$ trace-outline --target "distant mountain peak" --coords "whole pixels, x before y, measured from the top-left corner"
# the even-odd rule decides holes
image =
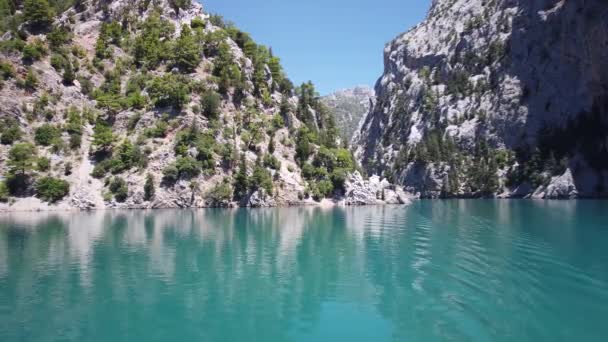
[[[362,85],[351,88],[339,90],[322,98],[322,102],[331,110],[335,118],[337,126],[340,130],[342,135],[345,140],[350,141],[358,127],[360,122],[368,113],[375,98],[374,90],[370,87],[365,85]]]

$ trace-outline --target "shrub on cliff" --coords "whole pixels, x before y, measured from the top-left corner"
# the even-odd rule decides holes
[[[255,191],[261,189],[265,190],[267,194],[272,194],[273,190],[273,183],[271,173],[264,167],[257,165],[254,170],[249,183],[250,185],[250,190]]]
[[[5,145],[10,145],[21,138],[22,136],[22,132],[19,126],[15,123],[13,123],[7,127],[2,130],[2,134],[0,138],[0,143],[4,144]]]
[[[177,109],[181,109],[189,100],[190,89],[186,79],[172,74],[167,74],[163,76],[154,78],[148,89],[151,98],[157,107],[171,106]]]
[[[9,200],[10,194],[8,187],[5,181],[0,181],[0,202],[6,202]]]
[[[47,54],[47,51],[42,40],[36,39],[31,43],[26,45],[23,49],[22,54],[22,58],[24,62],[29,63],[39,60]]]
[[[50,177],[45,177],[40,179],[36,183],[36,193],[39,198],[45,201],[53,203],[58,201],[64,198],[69,192],[69,183],[66,181],[61,179]]]
[[[59,139],[61,135],[61,131],[56,127],[50,124],[45,124],[35,129],[35,140],[38,145],[49,146],[54,143],[58,139]]]
[[[43,29],[47,28],[51,23],[53,19],[53,12],[47,0],[25,0],[24,4],[24,8],[23,12],[25,20],[33,27],[37,29]]]
[[[233,196],[233,191],[231,185],[225,178],[222,183],[217,184],[207,193],[206,198],[210,203],[210,204],[215,206],[220,205],[231,200]]]
[[[149,201],[153,199],[155,195],[155,190],[154,179],[153,175],[148,173],[146,177],[146,180],[144,186],[144,200]]]
[[[184,24],[182,27],[180,36],[175,42],[173,50],[173,57],[174,65],[183,71],[190,72],[194,71],[201,61],[201,50],[198,44],[197,44],[190,28]]]
[[[127,199],[128,195],[128,185],[124,179],[120,177],[114,177],[111,181],[109,185],[110,190],[117,202],[123,202]]]
[[[207,118],[212,119],[218,119],[220,112],[220,106],[221,100],[220,95],[213,91],[205,91],[201,97],[201,106],[202,112]]]

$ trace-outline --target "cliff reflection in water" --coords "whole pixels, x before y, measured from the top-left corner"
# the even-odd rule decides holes
[[[189,319],[205,325],[220,317],[233,316],[231,320],[246,322],[262,312],[267,316],[258,319],[287,323],[294,317],[310,322],[319,319],[322,302],[350,302],[346,297],[366,298],[370,305],[375,293],[374,286],[363,278],[339,292],[340,284],[349,283],[353,275],[365,274],[365,239],[370,235],[379,238],[392,233],[384,225],[384,220],[402,221],[406,212],[403,207],[372,207],[368,208],[313,208],[212,210],[106,211],[79,213],[15,213],[0,219],[0,246],[11,244],[11,248],[3,248],[0,252],[0,276],[16,281],[17,296],[35,296],[40,278],[59,277],[56,287],[71,277],[78,277],[84,302],[103,300],[96,295],[111,293],[113,301],[155,307],[165,299],[158,295],[159,287],[167,291],[180,293],[180,303]],[[36,272],[20,272],[31,268]],[[370,220],[379,224],[369,226]]]

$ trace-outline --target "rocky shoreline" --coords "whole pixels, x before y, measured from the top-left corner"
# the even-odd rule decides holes
[[[386,180],[374,175],[366,180],[360,173],[355,172],[346,179],[344,195],[338,197],[316,201],[311,198],[299,200],[284,200],[266,195],[263,190],[254,192],[241,202],[232,201],[218,204],[213,204],[197,196],[190,196],[190,201],[182,196],[177,199],[168,200],[161,198],[151,201],[137,201],[137,197],[124,203],[113,201],[106,203],[96,203],[82,194],[77,192],[73,194],[67,199],[54,204],[50,204],[34,197],[19,198],[14,203],[0,203],[0,212],[66,211],[78,211],[116,209],[192,209],[215,208],[261,208],[307,206],[317,206],[321,207],[338,206],[398,205],[408,205],[415,197],[405,191],[400,187],[391,184]]]

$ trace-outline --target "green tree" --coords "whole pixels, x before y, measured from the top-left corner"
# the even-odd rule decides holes
[[[56,127],[50,124],[45,124],[35,129],[35,140],[37,144],[44,146],[48,146],[54,144],[61,136],[61,131]]]
[[[10,192],[8,187],[5,181],[0,181],[0,202],[6,202],[8,201],[10,196]]]
[[[240,200],[246,196],[248,192],[249,185],[249,181],[247,167],[247,163],[246,159],[245,154],[241,154],[239,168],[234,178],[234,196],[235,200]]]
[[[312,152],[311,142],[310,135],[310,131],[304,127],[299,130],[297,135],[296,148],[296,159],[300,165],[304,164],[308,159]]]
[[[109,185],[110,192],[113,194],[117,202],[123,202],[127,199],[128,195],[128,185],[126,181],[122,178],[120,177],[114,177],[111,181]]]
[[[15,123],[13,123],[3,130],[0,139],[0,143],[4,144],[5,145],[10,145],[14,143],[15,141],[20,140],[22,136],[22,132],[19,126]]]
[[[155,195],[155,191],[154,178],[152,174],[148,173],[146,177],[146,180],[144,186],[144,200],[149,201],[153,199]]]
[[[268,66],[271,72],[271,73],[273,80],[273,85],[274,87],[279,86],[282,84],[284,76],[283,73],[279,58],[277,57],[271,56],[268,62]]]
[[[173,50],[173,56],[174,64],[183,71],[192,72],[199,64],[201,60],[201,50],[195,40],[190,27],[184,24],[182,27],[180,36],[175,42]]]
[[[312,130],[316,129],[316,125],[315,118],[311,110],[315,105],[316,92],[313,84],[310,81],[302,84],[297,92],[299,97],[298,105],[296,114],[299,119]]]
[[[52,51],[60,51],[62,46],[67,43],[71,40],[71,34],[67,28],[60,26],[55,26],[47,35],[47,40]]]
[[[322,198],[326,198],[331,195],[334,189],[333,183],[330,181],[325,179],[320,181],[316,184],[316,187],[319,194],[320,194]]]
[[[206,198],[212,206],[223,206],[233,198],[233,191],[229,181],[225,178],[222,182],[217,184],[207,193]]]
[[[83,124],[82,117],[78,109],[74,106],[73,106],[68,109],[68,115],[67,120],[66,131],[71,134],[78,134],[82,132],[82,126]]]
[[[15,145],[10,149],[9,154],[9,159],[7,163],[10,169],[11,173],[24,175],[29,171],[33,170],[36,159],[37,152],[35,146],[29,143],[20,143]]]
[[[29,63],[39,60],[47,54],[47,50],[45,47],[43,42],[39,39],[35,39],[32,43],[25,45],[22,52],[22,58],[24,62]]]
[[[215,168],[215,164],[214,151],[216,142],[214,136],[207,133],[199,136],[197,142],[196,141],[197,157],[198,161],[201,163],[200,165],[204,170],[211,171]]]
[[[49,170],[50,168],[51,163],[49,158],[43,157],[39,157],[36,162],[37,167],[38,171],[45,172]]]
[[[167,122],[163,120],[159,120],[154,127],[150,127],[144,130],[144,134],[149,137],[152,138],[163,138],[167,135],[168,126]]]
[[[39,82],[37,77],[36,74],[32,68],[29,68],[24,82],[25,88],[33,91],[37,87],[38,83]]]
[[[220,42],[216,59],[214,61],[213,75],[219,78],[218,84],[220,93],[227,94],[229,89],[241,81],[241,73],[239,67],[235,64],[233,55],[232,55],[230,47],[226,42]]]
[[[186,79],[177,75],[167,74],[161,77],[155,77],[148,89],[150,95],[156,106],[162,107],[167,106],[172,106],[180,110],[189,100],[190,89]]]
[[[73,69],[72,65],[68,60],[65,66],[63,76],[63,83],[66,85],[72,85],[74,81],[76,76]]]
[[[340,148],[342,149],[337,149],[335,150],[336,160],[336,167],[344,169],[350,170],[354,169],[354,161],[351,153],[349,150]]]
[[[11,63],[7,61],[2,61],[4,62],[0,62],[0,79],[2,79],[7,80],[7,79],[15,77],[16,73],[14,68],[12,64]]]
[[[64,180],[51,177],[45,177],[40,179],[36,183],[36,193],[39,198],[45,201],[52,203],[56,202],[64,198],[69,192],[70,187],[68,182]]]
[[[109,150],[114,142],[114,138],[111,127],[104,122],[98,122],[95,126],[94,130],[93,139],[93,145],[99,150]]]
[[[267,149],[269,154],[273,154],[275,151],[275,147],[274,136],[271,136],[269,141]]]
[[[146,66],[151,69],[156,68],[162,61],[167,60],[171,53],[171,48],[170,44],[175,28],[171,22],[161,18],[159,13],[153,13],[144,21],[140,35],[135,38],[133,49],[133,53],[135,61],[138,66]]]
[[[189,157],[178,157],[175,164],[179,173],[179,177],[188,179],[194,177],[199,176],[201,167],[197,160],[193,158],[188,156]]]
[[[220,106],[221,100],[220,95],[213,91],[209,90],[204,92],[201,97],[201,106],[202,112],[207,118],[212,119],[218,119],[220,112]]]
[[[201,17],[197,17],[191,20],[191,28],[195,30],[199,29],[203,29],[206,27],[206,23]]]
[[[82,141],[82,135],[78,133],[72,133],[71,135],[70,133],[69,144],[70,148],[73,150],[77,150],[81,147]]]
[[[168,166],[163,170],[163,182],[170,184],[174,184],[179,178],[179,171],[175,165],[176,164],[172,164]]]
[[[281,164],[279,160],[274,156],[270,154],[265,154],[263,160],[263,166],[274,170],[280,170],[281,166]]]
[[[234,148],[232,144],[228,143],[221,145],[220,148],[219,155],[221,156],[222,166],[226,169],[230,169],[233,167],[234,163],[238,156],[236,153]]]
[[[16,8],[15,4],[13,0],[0,0],[0,17],[3,18],[8,18],[14,14],[16,10]],[[8,23],[2,24],[4,23],[0,23],[0,33],[3,30],[8,28]]]
[[[54,15],[52,10],[47,0],[25,0],[24,5],[24,19],[33,27],[39,29],[43,29],[48,28],[52,21]]]
[[[265,190],[266,194],[272,194],[273,190],[273,184],[272,177],[269,171],[265,168],[260,165],[256,165],[255,167],[249,183],[251,191],[255,191],[261,189]]]
[[[336,156],[330,150],[323,146],[321,146],[315,156],[313,160],[313,165],[317,167],[324,167],[329,170],[333,170],[336,164]]]
[[[333,170],[330,176],[331,181],[333,185],[334,189],[340,190],[341,191],[345,191],[344,187],[347,175],[347,170],[338,168]]]

